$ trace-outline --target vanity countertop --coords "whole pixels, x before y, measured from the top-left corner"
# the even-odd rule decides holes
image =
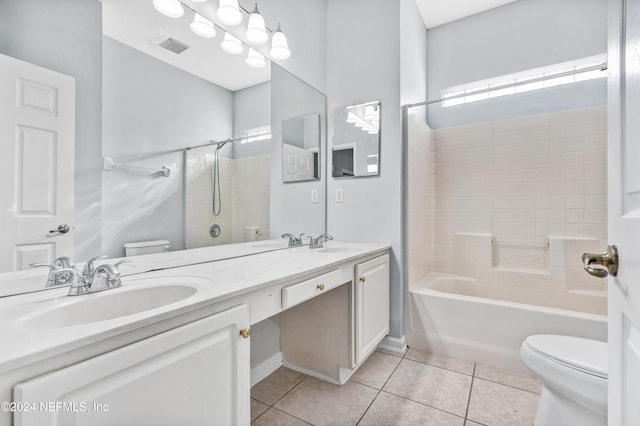
[[[211,262],[160,270],[122,278],[123,287],[94,294],[71,297],[67,296],[68,287],[4,298],[0,299],[0,333],[3,339],[3,348],[0,352],[0,373],[59,355],[169,319],[177,317],[274,284],[305,279],[337,267],[341,264],[387,251],[391,247],[387,244],[330,242],[326,244],[326,249],[310,249],[306,246],[284,250],[278,250]],[[27,323],[29,318],[64,305],[81,302],[83,298],[96,298],[116,292],[130,290],[154,278],[175,281],[187,277],[194,277],[198,282],[198,291],[192,295],[169,305],[117,318],[71,326],[32,328]],[[187,257],[190,250],[185,250],[180,255]],[[154,255],[147,255],[149,262]]]

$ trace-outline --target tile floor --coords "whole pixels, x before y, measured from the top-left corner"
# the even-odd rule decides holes
[[[251,417],[253,425],[436,425],[476,426],[481,425],[532,425],[538,402],[541,383],[533,377],[501,370],[475,363],[409,349],[404,355],[377,350],[344,386],[333,385],[298,372],[282,367],[251,389]]]

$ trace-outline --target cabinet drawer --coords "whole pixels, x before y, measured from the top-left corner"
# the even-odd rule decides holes
[[[285,309],[323,293],[341,284],[341,270],[336,270],[293,285],[282,288],[282,307]]]

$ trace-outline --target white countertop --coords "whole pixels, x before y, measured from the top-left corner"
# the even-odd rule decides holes
[[[276,283],[296,280],[330,268],[346,262],[388,250],[391,246],[384,244],[330,242],[325,247],[336,250],[310,249],[306,246],[257,254],[212,262],[161,270],[122,278],[123,287],[92,294],[73,297],[67,296],[68,287],[4,298],[0,298],[0,332],[3,342],[0,354],[0,373],[45,359],[113,337],[123,334],[141,327],[197,310],[238,295],[245,294]],[[170,305],[118,318],[59,328],[31,328],[24,320],[64,304],[81,302],[83,298],[96,298],[147,284],[149,278],[165,278],[171,281],[171,277],[198,277],[198,291],[193,295]],[[161,260],[151,258],[163,255],[147,255],[145,261],[161,264]],[[178,252],[190,261],[189,250]]]

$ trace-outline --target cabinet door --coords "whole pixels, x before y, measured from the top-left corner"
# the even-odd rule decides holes
[[[240,329],[249,325],[248,307],[241,305],[204,319],[179,327],[105,354],[14,386],[14,398],[17,404],[26,403],[30,410],[15,413],[15,425],[112,425],[139,424],[174,425],[249,424],[250,417],[249,340],[240,336]]]
[[[354,282],[355,290],[355,363],[359,364],[379,343],[389,332],[389,256],[386,254],[369,261],[356,265]]]

